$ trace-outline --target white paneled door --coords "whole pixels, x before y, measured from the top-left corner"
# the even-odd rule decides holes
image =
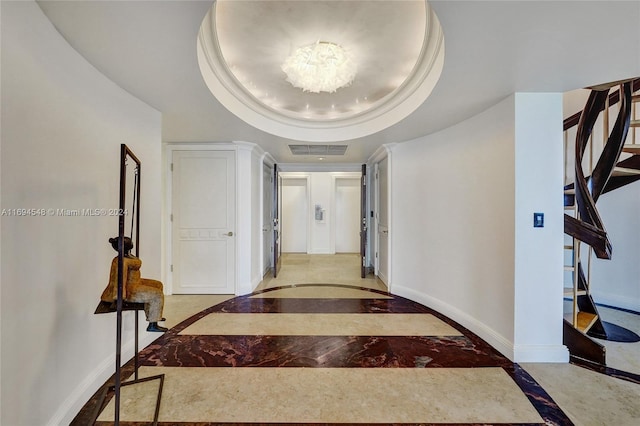
[[[172,151],[172,246],[173,294],[235,294],[235,288],[235,151]]]

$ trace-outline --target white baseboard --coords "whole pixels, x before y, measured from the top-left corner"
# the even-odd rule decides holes
[[[435,310],[460,324],[480,337],[509,359],[514,361],[514,346],[512,342],[481,322],[462,311],[440,300],[401,285],[394,284],[394,294],[413,300]]]
[[[248,281],[241,282],[237,282],[236,285],[235,296],[240,296],[244,295],[249,294],[252,292],[254,287],[252,287],[253,283],[253,281],[252,281],[246,280]]]
[[[514,358],[515,362],[523,363],[525,362],[534,363],[538,362],[551,363],[565,363],[569,362],[569,352],[567,347],[563,345],[515,345],[514,352]]]
[[[252,281],[251,288],[252,288],[251,292],[255,291],[255,290],[260,283],[262,282],[262,278],[260,277],[254,277],[254,278]]]
[[[115,352],[97,365],[95,369],[87,375],[85,379],[72,391],[47,423],[47,426],[57,426],[70,423],[86,403],[94,394],[115,372]],[[158,333],[145,332],[141,327],[139,338],[139,350],[143,349],[159,337]],[[134,336],[132,335],[131,340],[122,345],[121,354],[124,364],[134,357]],[[146,328],[146,321],[144,325]]]
[[[477,335],[513,362],[541,362],[564,363],[569,362],[569,352],[565,345],[516,345],[507,338],[480,321],[457,308],[440,300],[419,292],[413,289],[394,284],[394,294],[416,301],[450,318]]]
[[[308,251],[308,254],[328,254],[332,255],[336,252],[328,249],[315,249],[317,250],[312,250]]]
[[[386,275],[385,275],[379,271],[377,271],[377,276],[387,287],[390,292],[391,290],[391,286]],[[395,292],[395,288],[394,286],[394,290]]]
[[[258,276],[251,278],[251,282],[241,283],[237,283],[237,290],[235,296],[241,296],[251,294],[262,281],[263,277]]]

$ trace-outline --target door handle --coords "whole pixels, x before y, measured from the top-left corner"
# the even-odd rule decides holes
[[[232,231],[228,231],[230,232],[226,233],[227,236],[233,236],[234,235]]]

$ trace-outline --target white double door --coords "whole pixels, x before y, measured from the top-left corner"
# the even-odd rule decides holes
[[[235,203],[235,151],[172,151],[172,184],[171,188],[172,210],[172,288],[174,294],[235,294],[235,253],[236,249],[235,222],[236,218]]]

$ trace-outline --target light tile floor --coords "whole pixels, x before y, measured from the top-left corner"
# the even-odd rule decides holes
[[[276,279],[269,273],[258,286],[256,290],[306,283],[320,283],[343,284],[387,291],[386,285],[375,276],[370,274],[365,278],[361,278],[360,265],[360,254],[313,255],[292,253],[281,256],[281,267]]]
[[[161,373],[166,374],[160,418],[175,423],[209,422],[212,418],[221,423],[265,423],[274,424],[299,423],[424,424],[426,418],[429,423],[448,423],[467,424],[486,423],[488,416],[492,423],[540,424],[543,420],[514,382],[502,368],[454,369],[396,368],[260,368],[143,367],[140,372],[142,376]],[[147,396],[153,395],[154,384],[148,384],[149,389],[127,389],[128,394],[123,396],[124,404],[121,411],[121,419],[125,421],[153,420],[153,413],[148,409],[154,405]],[[112,407],[108,406],[104,414],[104,420],[111,418]],[[399,390],[403,393],[399,399],[391,394]],[[388,403],[391,398],[394,402],[392,410]]]

